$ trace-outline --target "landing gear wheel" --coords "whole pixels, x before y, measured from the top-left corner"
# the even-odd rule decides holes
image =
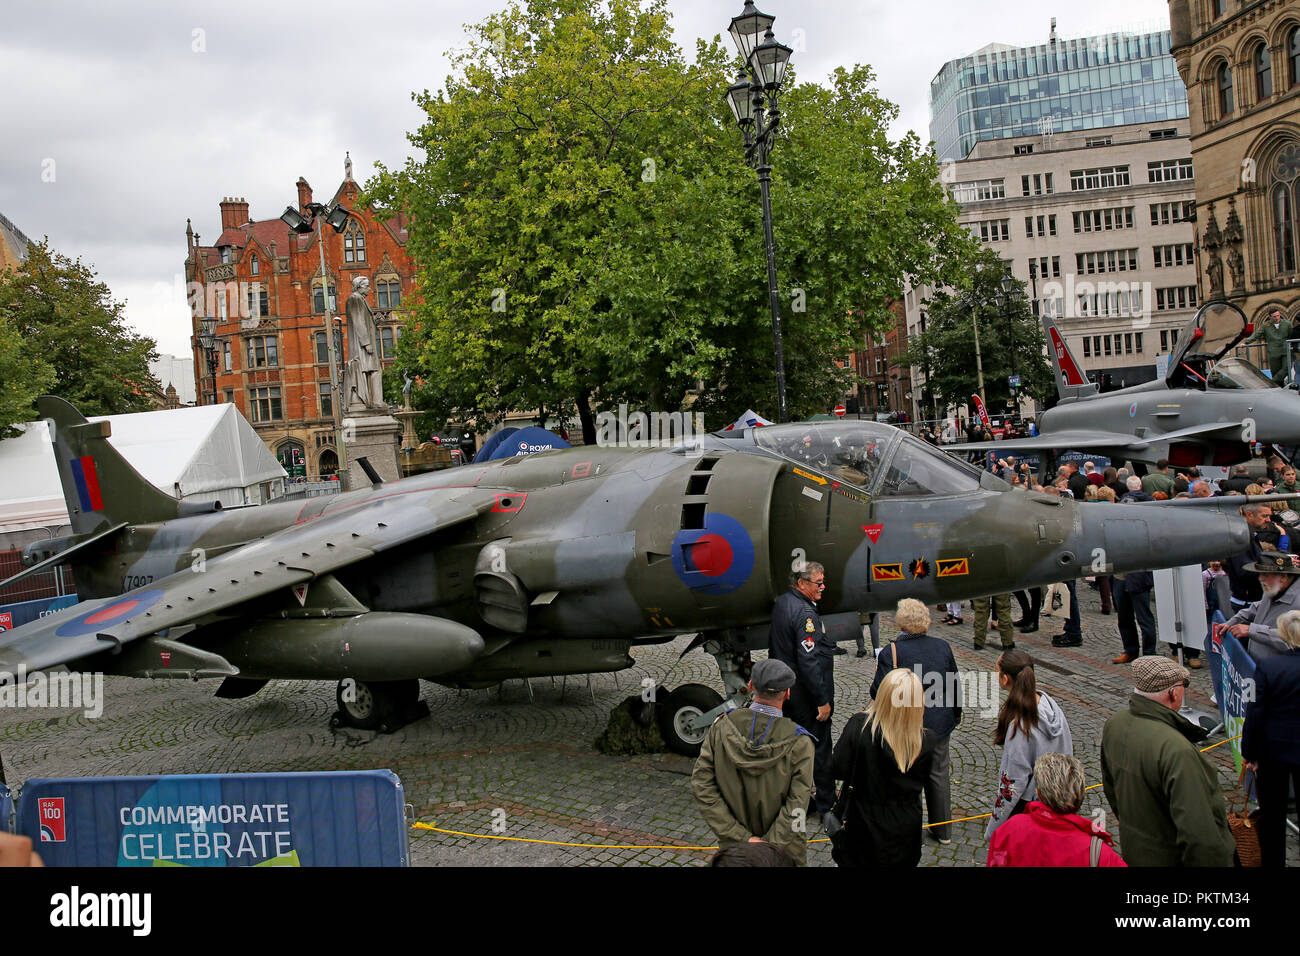
[[[660,703],[657,718],[661,735],[671,751],[689,757],[697,757],[708,731],[708,726],[693,730],[689,725],[691,721],[723,703],[722,696],[708,686],[699,684],[686,684],[675,689]]]
[[[339,681],[336,694],[339,710],[331,720],[331,727],[345,726],[390,733],[420,716],[419,679],[365,682],[349,678]]]

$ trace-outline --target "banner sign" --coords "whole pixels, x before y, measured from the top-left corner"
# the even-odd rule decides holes
[[[1225,633],[1209,640],[1207,648],[1216,697],[1225,729],[1224,733],[1227,738],[1238,738],[1243,728],[1247,704],[1254,700],[1256,663],[1236,638]],[[1228,745],[1232,751],[1236,773],[1241,772],[1242,758],[1239,739],[1233,739]]]
[[[46,866],[152,867],[157,866],[407,866],[409,858],[403,789],[397,776],[389,770],[266,774],[210,774],[29,780],[22,786],[17,804],[17,832],[31,837]]]
[[[79,600],[77,595],[71,594],[50,598],[45,598],[6,605],[0,608],[0,626],[15,628],[47,616],[65,608],[75,605]]]

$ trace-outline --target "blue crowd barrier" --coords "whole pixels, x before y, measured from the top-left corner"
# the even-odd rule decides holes
[[[8,614],[11,627],[17,628],[39,618],[76,604],[79,600],[77,595],[71,594],[50,598],[45,598],[0,606],[0,615]]]
[[[409,866],[408,836],[402,784],[391,770],[264,774],[209,774],[28,780],[21,788],[17,804],[17,832],[30,836],[47,866]]]

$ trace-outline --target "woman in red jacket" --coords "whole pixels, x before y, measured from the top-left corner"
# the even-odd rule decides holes
[[[1082,764],[1072,756],[1052,751],[1040,757],[1034,765],[1038,799],[1028,803],[1024,812],[1010,818],[994,832],[987,860],[987,866],[1127,866],[1114,848],[1111,835],[1077,814],[1084,798],[1084,770]]]

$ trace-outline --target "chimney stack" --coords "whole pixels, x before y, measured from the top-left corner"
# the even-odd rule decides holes
[[[248,202],[243,198],[224,197],[220,204],[222,231],[239,228],[250,221]]]
[[[297,187],[299,208],[301,212],[306,213],[308,204],[312,203],[312,191],[310,186],[304,178],[301,176],[297,182]]]

